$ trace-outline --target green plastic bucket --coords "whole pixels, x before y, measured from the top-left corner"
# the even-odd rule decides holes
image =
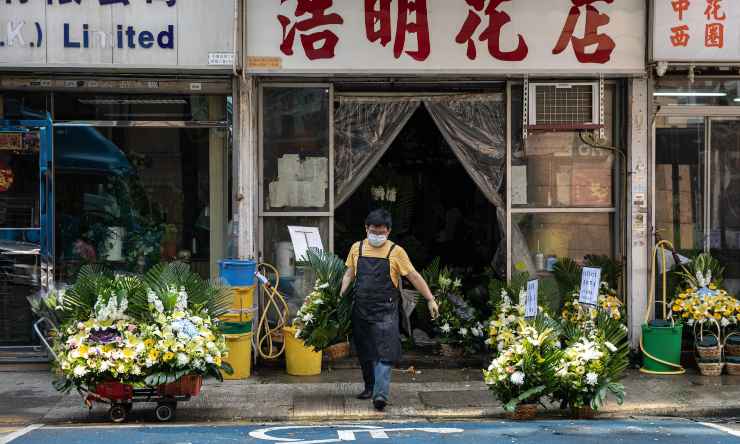
[[[644,324],[642,328],[643,364],[642,370],[651,373],[674,373],[683,369],[680,365],[683,325],[679,324],[664,326],[659,326]],[[656,361],[653,357],[658,359],[676,365],[672,366]]]
[[[248,333],[252,331],[252,321],[244,322],[225,322],[221,321],[219,325],[221,330],[223,334],[228,335],[236,335]]]

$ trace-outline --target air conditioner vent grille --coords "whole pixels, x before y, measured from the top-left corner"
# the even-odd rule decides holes
[[[558,87],[558,85],[545,85],[541,84],[536,87],[535,93],[536,109],[536,124],[541,125],[555,125],[589,123],[593,121],[594,111],[594,87],[589,84],[569,85],[565,87]]]

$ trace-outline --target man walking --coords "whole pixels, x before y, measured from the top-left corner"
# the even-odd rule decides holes
[[[365,386],[364,391],[358,395],[358,399],[372,399],[375,409],[382,411],[388,402],[392,367],[401,358],[401,346],[399,326],[399,304],[400,296],[399,285],[401,277],[406,277],[427,301],[429,310],[433,319],[439,315],[439,309],[427,284],[411,263],[404,249],[388,240],[392,225],[391,215],[387,210],[379,209],[368,214],[365,223],[367,239],[354,244],[349,253],[346,263],[348,268],[342,280],[342,295],[355,280],[355,297],[352,314],[353,336],[359,357]]]

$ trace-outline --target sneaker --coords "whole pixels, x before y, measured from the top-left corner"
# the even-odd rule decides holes
[[[373,401],[374,408],[378,411],[383,411],[387,405],[387,401],[383,399],[379,398]]]

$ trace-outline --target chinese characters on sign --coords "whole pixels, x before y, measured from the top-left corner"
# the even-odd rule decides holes
[[[582,271],[582,279],[579,297],[579,303],[593,306],[597,305],[600,287],[601,285],[601,269],[599,268],[584,267]]]
[[[385,47],[393,40],[393,57],[398,60],[404,53],[417,62],[427,61],[432,51],[431,45],[428,0],[364,0],[364,17],[365,35],[368,41]],[[335,58],[337,46],[341,44],[339,35],[331,28],[340,26],[346,23],[342,15],[331,10],[334,6],[334,0],[297,0],[295,8],[289,7],[291,16],[281,13],[276,16],[282,31],[281,52],[287,56],[293,56],[296,33],[300,32],[301,45],[306,56],[310,60]],[[566,16],[564,25],[552,51],[555,56],[562,53],[571,45],[579,63],[603,64],[609,61],[616,45],[614,40],[601,28],[609,24],[610,18],[607,12],[598,10],[595,3],[610,4],[615,0],[570,0],[572,4]],[[523,34],[517,34],[518,43],[514,49],[504,51],[501,46],[503,27],[512,21],[512,17],[500,7],[516,0],[465,0],[469,9],[467,16],[454,40],[457,44],[466,45],[467,58],[474,61],[477,57],[476,40],[486,43],[490,56],[501,61],[523,61],[528,55],[529,49]],[[582,18],[582,11],[585,11],[585,31],[581,37],[575,35],[576,28]],[[395,25],[395,38],[393,34],[393,12],[397,18]],[[412,49],[408,49],[409,37],[413,39]],[[290,0],[280,0],[281,6]]]
[[[726,2],[722,0],[655,0],[654,45],[654,55],[656,59],[675,60],[704,60],[708,61],[737,59],[737,55],[727,54],[723,55],[720,50],[728,49],[737,52],[738,36],[738,30],[728,24],[735,23],[740,9],[740,2]]]

